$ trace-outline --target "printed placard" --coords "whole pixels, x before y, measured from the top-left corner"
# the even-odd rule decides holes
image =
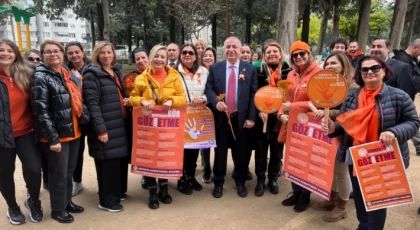
[[[282,174],[283,178],[295,183],[328,200],[330,199],[336,153],[339,141],[335,138],[330,138],[322,132],[321,124],[321,120],[316,120],[314,113],[299,113],[292,110],[289,115],[288,127],[285,148],[284,165]]]
[[[215,130],[215,126],[214,117],[212,112],[206,105],[200,105],[194,106],[189,103],[186,107],[186,117],[184,137],[184,149],[195,149],[212,148],[216,147]]]
[[[412,203],[414,200],[411,188],[403,162],[398,143],[396,139],[393,139],[391,146],[385,148],[379,141],[351,147],[350,150],[354,164],[354,168],[358,179],[365,205],[366,211],[371,211],[379,209]]]
[[[184,138],[184,131],[186,112],[186,107],[177,108],[173,108],[166,110],[161,106],[154,106],[152,111],[148,110],[143,107],[135,107],[133,110],[133,144],[131,164],[131,172],[134,173],[157,178],[177,179],[182,176],[183,166]]]

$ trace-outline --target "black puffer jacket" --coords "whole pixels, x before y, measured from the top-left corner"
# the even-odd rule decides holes
[[[85,68],[83,74],[84,81],[83,86],[83,92],[84,100],[88,108],[90,115],[90,124],[87,131],[89,150],[89,154],[94,158],[102,160],[112,159],[125,157],[128,155],[126,130],[125,126],[125,122],[120,101],[119,92],[122,93],[123,97],[126,97],[125,83],[124,83],[120,69],[120,65],[113,68],[114,72],[117,73],[122,88],[119,88],[114,77],[110,75],[103,69],[96,66],[91,65],[86,67]],[[108,142],[106,143],[99,141],[98,136],[106,131],[108,135]]]
[[[59,143],[59,138],[74,137],[73,112],[71,108],[71,98],[64,81],[62,74],[55,71],[42,62],[36,69],[31,89],[32,97],[32,101],[35,119],[35,129],[37,139],[45,138],[50,145],[57,144]],[[80,79],[73,75],[67,67],[63,66],[71,75],[71,79],[79,87],[81,86]]]
[[[13,135],[13,131],[10,114],[10,104],[8,89],[5,83],[0,79],[0,148],[14,148],[15,146],[15,140]]]
[[[385,131],[391,131],[397,138],[404,161],[405,167],[409,167],[409,151],[407,141],[415,135],[419,129],[420,123],[418,115],[417,116],[415,105],[407,93],[399,89],[383,84],[383,87],[380,93],[375,97],[376,109],[378,111],[379,121],[379,127],[378,134],[379,134]],[[335,124],[335,132],[328,136],[333,137],[341,136],[341,141],[337,151],[337,159],[342,162],[344,162],[346,151],[348,148],[352,146],[353,138],[347,134],[337,121]],[[358,101],[358,96],[361,89],[350,91],[342,105],[340,110],[340,114],[357,109]]]
[[[399,61],[403,62],[409,65],[413,74],[414,89],[416,90],[416,94],[420,92],[420,66],[419,68],[417,59],[408,54],[405,50],[394,50],[394,54],[395,54],[392,58]]]

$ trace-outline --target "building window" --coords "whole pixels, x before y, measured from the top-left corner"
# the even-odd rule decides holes
[[[91,35],[92,34],[88,33],[87,32],[86,37],[90,37]]]
[[[75,36],[76,38],[75,33],[69,33],[69,37],[71,38],[75,38]]]
[[[82,38],[85,38],[86,36],[85,32],[84,34],[83,32],[81,35]]]
[[[69,34],[68,33],[54,32],[54,36],[57,37],[69,37]]]
[[[3,37],[4,36],[4,32],[2,31],[0,31],[0,37]]]
[[[71,27],[69,28],[75,28],[75,25],[73,24],[68,25]]]
[[[68,27],[68,23],[62,22],[54,22],[54,27]]]
[[[85,25],[81,25],[81,28],[85,28],[87,26]]]
[[[36,32],[30,32],[30,36],[35,37],[36,36]]]
[[[46,37],[50,37],[50,32],[43,32],[43,36]]]
[[[44,22],[44,27],[49,27],[49,22]]]
[[[69,18],[73,18],[75,16],[73,14],[69,14],[68,17]]]

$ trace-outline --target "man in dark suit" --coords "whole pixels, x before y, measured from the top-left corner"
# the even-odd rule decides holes
[[[408,64],[395,60],[394,60],[389,57],[389,53],[391,49],[391,43],[389,39],[385,37],[381,36],[373,39],[371,43],[370,56],[376,56],[380,58],[385,61],[390,66],[392,73],[392,77],[385,82],[386,84],[396,88],[398,88],[406,92],[411,98],[414,102],[415,93],[413,79],[412,71],[410,71],[410,67]]]
[[[258,86],[257,72],[254,66],[245,62],[239,60],[240,54],[241,43],[239,39],[235,37],[230,37],[225,40],[224,47],[225,60],[211,65],[205,91],[207,97],[215,119],[217,148],[215,148],[215,156],[213,173],[214,175],[214,182],[213,197],[218,198],[223,197],[223,189],[224,179],[226,175],[228,147],[230,148],[233,154],[235,166],[235,181],[238,195],[241,197],[246,197],[248,193],[245,184],[248,167],[246,154],[247,138],[245,130],[254,127],[254,122],[257,116],[257,110],[254,104],[254,96],[257,90]],[[228,111],[232,126],[234,135],[233,135],[225,112]],[[216,97],[222,94],[226,94],[223,101]]]

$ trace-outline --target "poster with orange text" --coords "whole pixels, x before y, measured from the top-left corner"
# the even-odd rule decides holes
[[[182,176],[183,166],[184,136],[184,132],[186,107],[177,108],[173,108],[166,110],[161,106],[154,106],[152,111],[148,110],[143,107],[135,107],[133,110],[133,144],[131,164],[131,172],[134,173],[157,178],[177,179]]]
[[[404,165],[397,140],[393,138],[392,145],[386,147],[382,145],[380,141],[365,144],[356,146],[350,148],[354,166],[361,190],[365,205],[366,211],[371,211],[384,208],[411,203],[414,201],[413,196]]]
[[[310,191],[328,200],[330,199],[336,152],[338,145],[338,140],[335,138],[330,138],[321,130],[321,120],[316,120],[314,113],[302,113],[290,111],[285,149],[284,165],[282,175],[286,179],[305,188]]]
[[[184,149],[195,149],[212,148],[216,147],[215,131],[215,127],[214,118],[212,111],[206,106],[201,104],[201,105],[194,106],[191,104],[186,105],[186,119],[184,136]]]

